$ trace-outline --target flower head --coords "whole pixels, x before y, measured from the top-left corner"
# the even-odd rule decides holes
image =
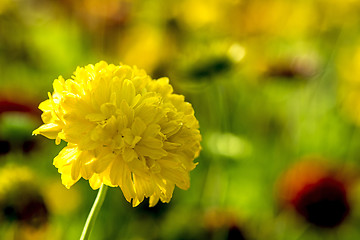
[[[199,155],[201,137],[198,122],[194,115],[194,111],[190,103],[184,102],[184,96],[175,94],[167,78],[153,80],[143,70],[125,65],[115,66],[102,61],[96,64],[77,68],[72,79],[65,80],[61,76],[53,82],[54,93],[49,95],[49,99],[41,103],[39,107],[43,112],[42,117],[44,124],[32,132],[55,140],[56,144],[63,140],[69,143],[54,159],[54,164],[62,175],[62,182],[68,189],[81,178],[88,180],[92,189],[97,189],[103,184],[114,187],[119,186],[127,200],[135,206],[142,202],[145,197],[150,197],[150,206],[154,206],[159,201],[170,202],[175,185],[182,189],[188,189],[190,184],[189,173],[197,165],[192,161]]]
[[[308,222],[318,227],[329,228],[334,228],[341,224],[349,214],[351,209],[348,195],[349,193],[349,184],[339,172],[332,169],[314,157],[305,161],[301,161],[287,171],[281,179],[280,186],[280,200],[282,205],[292,208]]]
[[[33,229],[37,229],[39,230],[48,223],[49,217],[49,212],[48,207],[39,187],[38,187],[33,174],[31,170],[27,168],[14,165],[7,165],[0,169],[0,222],[5,221],[10,222],[14,221],[22,225],[22,227],[27,226]]]

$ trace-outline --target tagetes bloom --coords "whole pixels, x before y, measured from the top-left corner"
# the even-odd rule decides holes
[[[113,187],[119,186],[127,200],[137,206],[146,197],[150,197],[150,206],[154,206],[159,201],[170,202],[175,185],[182,189],[187,189],[190,185],[189,172],[197,165],[192,161],[199,155],[201,138],[198,122],[194,115],[194,111],[190,103],[184,101],[184,96],[175,94],[167,78],[161,78],[155,81],[142,70],[124,65],[115,66],[102,61],[96,64],[77,68],[72,79],[65,80],[61,76],[53,82],[54,93],[49,95],[49,99],[41,103],[39,107],[43,112],[42,117],[44,124],[32,132],[54,140],[58,145],[62,139],[68,143],[54,159],[54,164],[61,174],[62,182],[68,189],[81,178],[88,180],[92,189],[97,189],[103,184]]]

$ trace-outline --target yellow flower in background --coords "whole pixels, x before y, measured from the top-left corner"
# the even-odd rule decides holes
[[[184,101],[184,96],[175,94],[167,78],[154,80],[143,70],[125,65],[115,66],[102,61],[96,64],[77,68],[72,79],[65,80],[61,76],[53,82],[54,93],[49,95],[49,99],[41,103],[39,107],[43,112],[42,117],[44,124],[32,132],[55,140],[56,144],[63,140],[69,143],[54,159],[54,164],[62,175],[62,182],[68,189],[81,178],[88,180],[92,189],[97,189],[103,184],[114,187],[119,186],[127,200],[136,206],[146,197],[150,197],[150,206],[154,206],[159,201],[170,202],[175,185],[182,189],[187,189],[190,185],[189,172],[197,165],[192,161],[199,155],[201,138],[198,122],[194,115],[194,111],[190,103]]]
[[[32,173],[28,168],[10,165],[9,165],[0,169],[0,199],[5,198],[3,197],[9,196],[9,192],[12,191],[16,191],[24,187],[22,186],[26,185],[32,186],[34,181],[34,177]]]
[[[170,48],[171,44],[163,39],[162,33],[154,28],[147,26],[137,26],[128,30],[127,34],[123,37],[121,39],[118,44],[119,53],[123,60],[130,65],[134,65],[141,66],[146,72],[150,73],[154,71],[164,60],[169,58],[171,54]],[[145,55],[148,57],[139,58],[138,55]],[[141,35],[146,35],[146,39],[139,37]],[[166,50],[167,51],[163,51],[165,46]]]
[[[358,125],[360,125],[360,80],[359,76],[360,58],[360,43],[357,41],[355,46],[347,46],[342,48],[339,56],[337,64],[338,82],[338,89],[337,87],[338,95],[338,102],[342,112],[349,120]]]
[[[32,239],[45,239],[46,231],[46,227],[49,222],[50,214],[47,203],[45,200],[41,190],[38,185],[34,174],[29,168],[22,166],[8,164],[0,168],[0,221],[3,225],[5,221],[9,223],[14,222],[20,226],[21,226],[16,233],[17,237],[13,237],[12,239],[29,239],[29,235],[26,231],[31,229],[32,235]],[[7,235],[7,229],[4,234]],[[4,237],[4,239],[10,239],[5,237]]]

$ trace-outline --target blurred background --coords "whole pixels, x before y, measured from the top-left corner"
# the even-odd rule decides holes
[[[52,81],[60,75],[69,79],[76,67],[104,60],[110,63],[135,65],[146,70],[154,79],[168,75],[176,93],[183,94],[194,107],[203,137],[202,150],[197,168],[191,172],[191,188],[187,191],[176,189],[170,204],[159,204],[149,209],[147,200],[135,209],[125,200],[119,188],[110,189],[90,239],[146,239],[175,240],[182,239],[299,240],[336,239],[349,240],[360,239],[360,128],[360,3],[355,0],[187,0],[171,1],[149,0],[0,0],[0,237],[5,240],[48,239],[78,239],[97,192],[90,188],[87,181],[81,180],[68,191],[61,183],[60,175],[52,164],[53,159],[64,145],[56,146],[54,142],[41,137],[31,136],[31,132],[42,123],[37,105],[47,98],[47,92],[52,92]]]

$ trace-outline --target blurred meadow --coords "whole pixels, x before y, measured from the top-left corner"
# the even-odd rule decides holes
[[[146,239],[177,240],[200,239],[281,240],[360,239],[360,6],[357,0],[269,0],[189,0],[171,1],[149,0],[0,0],[0,238],[5,240],[48,239],[78,239],[96,194],[83,179],[68,190],[61,184],[60,175],[52,164],[53,159],[66,144],[55,145],[53,141],[40,136],[32,136],[31,132],[41,124],[41,112],[37,107],[52,91],[52,81],[61,75],[66,79],[71,77],[77,67],[104,60],[109,63],[135,65],[146,70],[152,78],[169,77],[176,93],[185,95],[185,99],[193,105],[203,139],[198,165],[191,173],[191,188],[186,191],[176,189],[170,203],[149,208],[147,200],[134,209],[125,199],[119,188],[110,188],[90,239]]]

